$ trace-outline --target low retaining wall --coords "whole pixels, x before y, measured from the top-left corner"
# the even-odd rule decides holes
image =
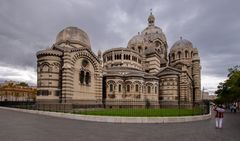
[[[190,116],[172,117],[126,117],[108,116],[100,116],[82,115],[66,113],[53,112],[43,111],[30,110],[13,108],[4,107],[0,107],[0,109],[4,109],[8,110],[24,112],[29,113],[37,114],[41,115],[45,115],[54,117],[58,117],[62,118],[79,120],[88,121],[102,122],[119,123],[172,123],[187,122],[203,120],[206,120],[211,118],[211,113],[210,113],[206,115]]]

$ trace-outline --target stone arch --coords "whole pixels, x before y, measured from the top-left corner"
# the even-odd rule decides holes
[[[124,82],[120,80],[116,82],[118,83],[116,84],[122,84]]]
[[[151,86],[149,84],[147,87],[147,93],[151,93]]]
[[[52,64],[53,70],[53,72],[59,72],[61,66],[60,63],[55,62],[55,63]]]
[[[112,80],[108,80],[110,81],[107,81],[107,86],[109,90],[109,92],[114,92],[116,87],[116,82]]]
[[[125,82],[126,86],[126,92],[131,92],[132,86],[133,83],[131,81],[127,81]]]
[[[116,82],[112,80],[108,80],[110,81],[107,81],[107,86],[111,85],[109,84],[114,84],[115,87],[116,83]]]
[[[40,67],[40,72],[49,72],[50,64],[51,63],[45,62],[41,64]]]
[[[153,84],[148,82],[147,84],[146,82],[146,91],[147,93],[151,93],[152,91]]]
[[[95,72],[96,71],[98,70],[98,66],[97,63],[99,62],[88,53],[84,52],[79,52],[75,54],[72,60],[74,61],[72,61],[74,65],[78,59],[85,58],[89,61],[90,61],[93,66]]]
[[[126,87],[126,92],[130,92],[131,91],[131,87],[130,84],[127,84]]]
[[[142,85],[140,81],[134,81],[133,83],[135,90],[135,92],[140,92],[141,90]]]

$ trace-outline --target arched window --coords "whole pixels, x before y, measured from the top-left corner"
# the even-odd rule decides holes
[[[118,86],[119,92],[123,91],[122,90],[121,91],[122,87],[120,83]]]
[[[119,54],[119,58],[121,61],[122,57],[122,54]]]
[[[138,92],[139,91],[139,87],[137,83],[135,86],[135,91]]]
[[[80,78],[80,83],[83,84],[84,82],[84,75],[85,77],[84,71],[82,71],[80,72],[80,76],[79,80]]]
[[[155,44],[156,47],[159,47],[161,43],[158,41],[156,41]]]
[[[188,51],[185,51],[185,58],[188,58],[189,54]]]
[[[157,86],[155,86],[155,94],[157,94]]]
[[[191,52],[191,57],[193,57],[193,52]]]
[[[138,46],[138,52],[141,53],[142,51],[142,47],[140,46]]]
[[[130,92],[130,85],[127,85],[127,92]]]
[[[181,57],[181,52],[179,50],[178,55],[179,60]]]
[[[110,84],[110,92],[113,92],[113,84]]]
[[[151,86],[148,86],[147,89],[148,93],[151,93]]]
[[[132,46],[132,50],[135,50],[134,46],[133,48]]]
[[[48,65],[43,65],[42,68],[43,73],[44,72],[48,72],[49,70],[49,69]]]
[[[86,72],[85,81],[86,84],[88,85],[90,83],[91,77],[89,72]]]
[[[172,57],[172,59],[175,60],[175,54],[173,52]]]

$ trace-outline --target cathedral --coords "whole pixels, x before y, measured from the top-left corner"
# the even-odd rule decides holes
[[[84,104],[101,104],[107,102],[111,102],[115,100],[126,101],[132,100],[137,101],[142,101],[147,100],[159,103],[164,102],[196,102],[201,101],[201,72],[200,59],[198,49],[193,47],[193,45],[190,41],[181,38],[173,44],[168,54],[168,45],[166,37],[161,28],[155,25],[155,17],[151,12],[148,18],[148,26],[141,32],[131,38],[126,47],[119,47],[110,49],[103,52],[100,51],[96,54],[92,51],[90,41],[86,32],[79,28],[75,27],[68,27],[59,32],[56,38],[56,42],[49,48],[37,52],[37,103],[61,103]]]

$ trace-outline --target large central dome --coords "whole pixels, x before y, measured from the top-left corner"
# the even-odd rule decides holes
[[[167,42],[166,37],[161,28],[155,25],[155,18],[151,11],[151,13],[148,18],[148,25],[142,32],[137,35],[134,36],[129,40],[128,45],[127,47],[131,49],[136,50],[140,53],[146,53],[150,51],[152,52],[156,52],[157,49],[158,51],[158,53],[165,54],[166,57],[167,55]],[[151,48],[153,49],[150,49]],[[148,50],[149,49],[151,50]]]
[[[89,47],[89,48],[91,47],[89,38],[87,34],[87,33],[80,29],[76,27],[68,27],[62,30],[62,31],[58,33],[56,40],[56,44],[67,43],[67,42],[75,44],[79,44],[84,47]]]

